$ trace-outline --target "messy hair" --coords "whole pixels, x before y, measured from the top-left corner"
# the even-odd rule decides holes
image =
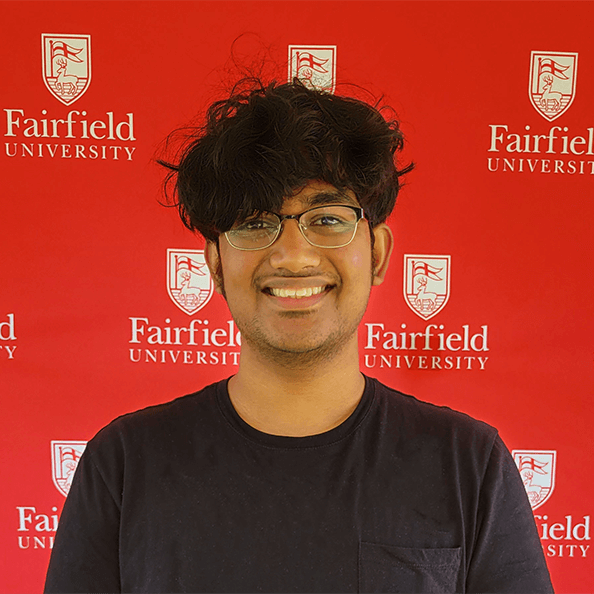
[[[157,161],[169,170],[164,185],[168,204],[176,206],[185,226],[210,241],[216,241],[219,235],[255,213],[281,211],[284,198],[292,196],[312,180],[324,181],[343,191],[352,189],[372,227],[386,220],[393,208],[401,185],[400,177],[412,169],[412,163],[399,169],[395,154],[403,148],[403,137],[396,119],[386,120],[377,108],[357,99],[337,95],[307,87],[296,79],[290,83],[280,84],[273,82],[265,85],[256,79],[246,79],[235,85],[228,98],[217,101],[208,108],[205,125],[189,130],[176,159],[162,159]]]

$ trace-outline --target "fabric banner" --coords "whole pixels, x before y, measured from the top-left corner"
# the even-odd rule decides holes
[[[169,132],[193,122],[249,68],[283,81],[296,76],[307,84],[374,102],[380,98],[395,110],[407,140],[403,160],[416,162],[389,221],[397,241],[386,283],[375,288],[359,334],[362,372],[423,400],[458,409],[497,427],[515,459],[526,486],[556,592],[593,592],[591,525],[594,464],[590,453],[594,367],[594,277],[592,273],[594,210],[594,52],[591,2],[316,2],[272,2],[2,2],[1,125],[2,192],[0,286],[0,391],[2,398],[2,462],[0,591],[17,593],[40,592],[64,499],[86,441],[116,416],[195,391],[238,370],[241,337],[205,266],[202,241],[183,228],[174,209],[161,206],[164,171],[155,161]]]

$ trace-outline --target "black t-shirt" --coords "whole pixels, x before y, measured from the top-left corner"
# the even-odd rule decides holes
[[[47,592],[553,592],[526,492],[511,456],[492,427],[450,409],[417,401],[366,377],[365,393],[353,414],[342,425],[322,434],[299,438],[267,435],[244,423],[230,402],[225,381],[166,404],[152,407],[116,419],[90,441],[80,461],[60,521],[46,582]]]

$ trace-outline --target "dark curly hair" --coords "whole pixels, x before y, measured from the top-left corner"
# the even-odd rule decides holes
[[[313,180],[324,181],[343,191],[349,189],[354,192],[372,227],[386,220],[394,206],[400,186],[400,177],[412,169],[412,164],[399,169],[394,154],[403,148],[403,136],[396,120],[386,121],[378,109],[360,100],[308,88],[296,79],[291,83],[280,84],[273,82],[265,86],[256,79],[244,79],[234,87],[229,97],[212,104],[207,112],[205,126],[189,130],[175,162],[159,158],[158,163],[170,169],[165,181],[165,194],[169,205],[176,206],[186,227],[203,235],[207,240],[216,241],[220,234],[257,212],[280,212],[284,200]]]

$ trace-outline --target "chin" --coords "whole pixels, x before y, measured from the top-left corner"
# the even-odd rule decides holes
[[[286,335],[278,340],[268,340],[265,345],[261,343],[253,346],[260,352],[266,354],[267,358],[279,362],[285,363],[290,362],[294,365],[314,364],[332,359],[342,351],[349,343],[351,336],[340,333],[314,339],[311,334],[300,338],[296,337],[288,340]]]

